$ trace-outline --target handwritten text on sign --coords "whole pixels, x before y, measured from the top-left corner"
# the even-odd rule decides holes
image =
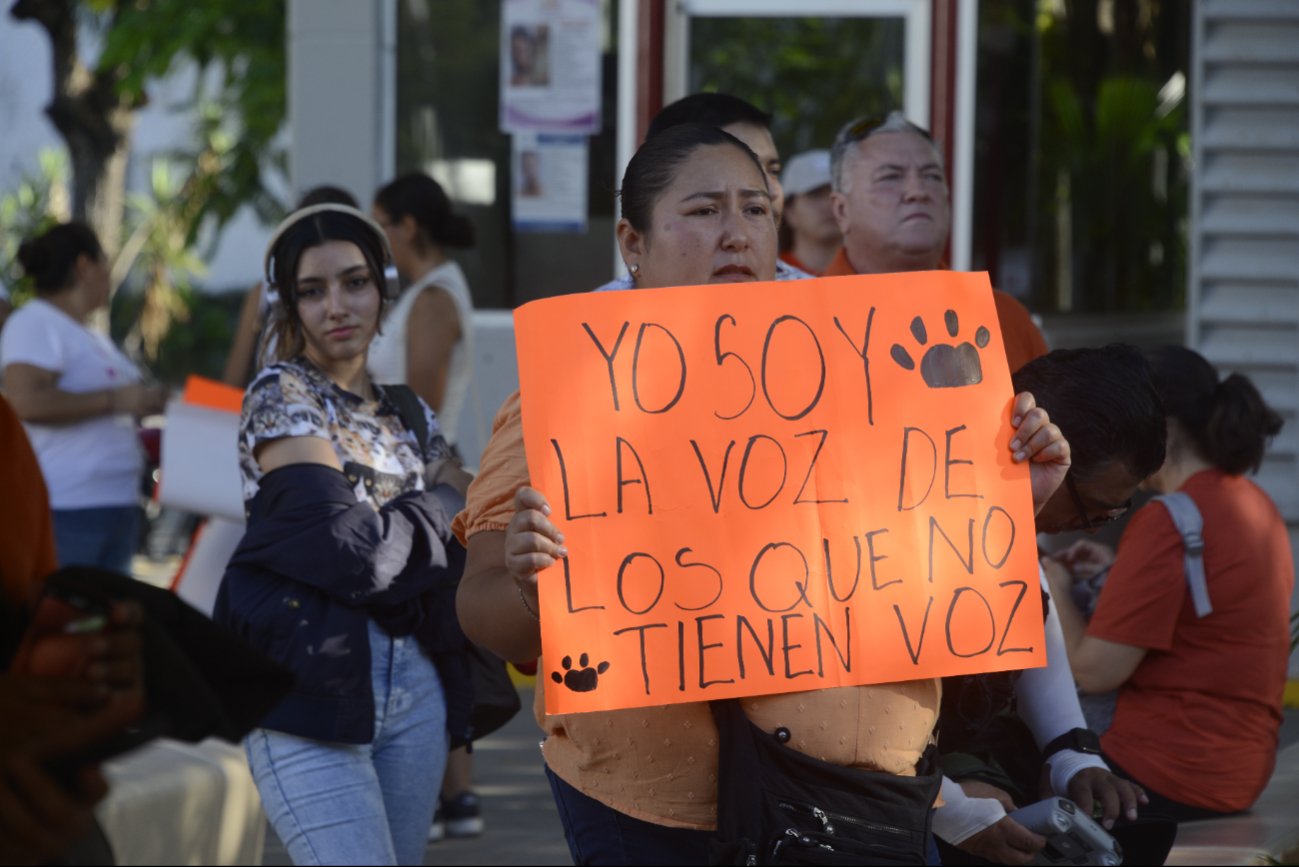
[[[782,283],[583,294],[536,301],[515,312],[526,450],[533,484],[548,497],[570,555],[540,577],[546,707],[557,714],[1031,667],[1045,663],[1028,469],[1011,461],[1009,410],[1012,392],[987,275],[929,272]]]

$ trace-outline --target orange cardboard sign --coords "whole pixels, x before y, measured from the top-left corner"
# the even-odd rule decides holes
[[[533,484],[547,496],[570,556],[539,576],[547,711],[566,713],[807,690],[1045,665],[1043,625],[1028,467],[1012,462],[1010,412],[1013,395],[991,290],[985,274],[927,272],[770,283],[566,295],[527,304],[515,313],[527,459]]]
[[[244,390],[218,381],[191,374],[187,379],[182,396],[183,402],[190,404],[237,415],[241,414]]]

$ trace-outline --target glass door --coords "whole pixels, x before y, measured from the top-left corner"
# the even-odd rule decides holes
[[[851,118],[901,108],[916,124],[930,126],[931,16],[932,0],[684,0],[670,5],[665,27],[665,103],[701,89],[731,92],[774,113],[773,136],[785,157],[810,148],[827,148],[839,127]]]

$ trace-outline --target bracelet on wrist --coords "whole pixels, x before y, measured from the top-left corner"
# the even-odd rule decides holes
[[[540,619],[539,613],[530,605],[526,597],[523,587],[520,585],[516,585],[522,605],[531,617],[539,623]]]

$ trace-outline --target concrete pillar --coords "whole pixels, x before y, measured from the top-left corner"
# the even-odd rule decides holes
[[[289,172],[294,198],[314,185],[327,183],[343,187],[356,196],[366,210],[377,187],[393,177],[395,157],[396,0],[288,0],[288,60]]]

